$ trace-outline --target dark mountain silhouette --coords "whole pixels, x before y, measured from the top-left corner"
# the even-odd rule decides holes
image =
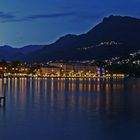
[[[103,19],[103,21],[88,32],[84,34],[80,35],[67,35],[63,37],[62,37],[54,43],[49,45],[35,52],[28,54],[24,60],[38,61],[57,60],[78,60],[99,59],[104,59],[117,56],[124,56],[129,54],[129,53],[134,51],[140,49],[140,19],[130,17],[114,16],[110,16],[108,17]]]
[[[29,46],[25,46],[19,49],[21,53],[26,54],[36,51],[37,51],[43,48],[44,47],[46,46],[42,45],[27,45]]]
[[[5,45],[6,46],[1,46],[0,49],[0,59],[6,59],[6,60],[14,56],[15,54],[16,52],[17,54],[17,49],[12,48],[11,46]]]
[[[10,60],[14,60],[15,58],[15,60],[25,56],[26,55],[30,53],[38,50],[43,48],[45,46],[43,45],[31,45],[25,46],[21,48],[14,48],[8,45],[3,45],[5,46],[0,46],[0,59]]]
[[[96,26],[88,32],[84,34],[80,35],[72,35],[70,34],[62,37],[55,42],[49,45],[45,45],[42,47],[36,50],[35,51],[34,46],[30,46],[19,49],[23,51],[18,51],[15,53],[23,53],[18,56],[15,58],[25,61],[40,61],[42,62],[50,60],[85,60],[100,59],[104,59],[119,56],[125,56],[129,54],[129,53],[137,50],[140,49],[140,19],[130,17],[114,16],[111,16],[104,18],[103,21]],[[2,56],[1,53],[0,56]]]

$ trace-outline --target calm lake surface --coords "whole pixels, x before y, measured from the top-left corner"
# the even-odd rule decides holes
[[[6,86],[6,96],[7,94],[6,106],[5,108],[1,107],[0,110],[0,140],[95,140],[116,140],[120,139],[135,140],[140,139],[140,79],[91,79],[46,79],[8,78]],[[0,94],[4,93],[3,92],[3,81],[4,80],[0,79]]]

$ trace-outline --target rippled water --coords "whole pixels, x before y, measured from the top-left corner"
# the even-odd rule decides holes
[[[95,140],[106,140],[131,139],[140,139],[139,133],[140,127],[140,79],[114,79],[112,80],[106,79],[50,79],[46,79],[8,78],[6,86],[6,108],[0,107],[0,140]],[[0,93],[3,94],[3,81],[4,80],[0,79]]]

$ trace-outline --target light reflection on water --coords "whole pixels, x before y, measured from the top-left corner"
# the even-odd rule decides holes
[[[47,138],[53,140],[58,139],[77,139],[77,138],[90,140],[94,138],[99,139],[103,139],[104,136],[108,139],[113,137],[115,139],[112,134],[111,136],[109,131],[115,132],[112,130],[119,128],[120,130],[119,135],[128,134],[131,129],[137,129],[140,125],[139,117],[140,117],[140,79],[59,79],[43,79],[11,78],[6,79],[7,91],[6,93],[7,97],[6,106],[5,110],[1,108],[0,111],[1,115],[0,122],[0,130],[2,133],[2,140],[6,140],[14,133],[13,139],[32,139]],[[3,81],[4,80],[0,79],[0,93],[2,96],[3,90]],[[38,131],[38,136],[34,136],[34,132]],[[120,132],[127,127],[125,131]],[[9,136],[5,135],[9,132]],[[100,133],[105,134],[102,136],[100,134]],[[14,131],[14,130],[18,132],[16,134]],[[2,117],[2,111],[4,112]]]
[[[68,102],[70,106],[72,106],[77,103],[78,107],[81,107],[87,105],[87,106],[94,105],[94,109],[97,111],[104,108],[107,112],[108,111],[113,107],[117,107],[123,103],[124,103],[124,97],[121,95],[124,94],[124,90],[130,93],[129,97],[130,96],[132,96],[132,99],[135,98],[135,95],[138,94],[138,89],[140,89],[140,87],[139,82],[129,83],[125,84],[125,81],[122,79],[108,80],[110,79],[77,79],[79,80],[73,79],[40,79],[14,78],[8,78],[7,81],[7,106],[11,104],[11,102],[19,106],[23,109],[25,108],[27,101],[33,101],[37,102],[39,107],[39,105],[40,101],[44,103],[46,103],[48,99],[49,98],[50,98],[50,102],[53,106],[54,102],[59,102],[59,103],[64,109],[65,102]],[[0,80],[0,92],[2,95],[3,91],[3,82],[1,78]],[[134,94],[131,93],[132,91]],[[43,97],[43,102],[42,100]],[[65,99],[67,98],[68,100]]]

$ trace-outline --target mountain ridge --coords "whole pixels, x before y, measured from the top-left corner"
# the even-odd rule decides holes
[[[111,15],[111,16],[103,18],[102,22],[101,22],[94,27],[86,33],[80,35],[76,35],[70,34],[61,37],[53,43],[48,45],[43,45],[39,48],[35,50],[30,48],[31,51],[28,51],[24,53],[24,48],[22,51],[23,55],[16,58],[17,59],[24,61],[34,61],[43,62],[51,60],[83,60],[102,59],[106,59],[111,57],[128,55],[129,53],[134,51],[140,49],[140,38],[139,40],[140,32],[140,19],[132,17],[126,16],[115,16]],[[30,47],[30,45],[29,45],[26,49]],[[32,48],[34,48],[33,45]]]
[[[74,35],[66,36],[62,37],[56,41],[56,42],[47,46],[43,48],[37,52],[31,53],[30,56],[25,57],[31,60],[35,61],[39,60],[41,61],[54,60],[59,60],[63,59],[70,60],[76,60],[97,59],[104,59],[115,56],[120,56],[127,55],[132,51],[134,51],[140,48],[139,46],[140,40],[138,36],[140,35],[140,19],[135,18],[126,16],[122,17],[123,16],[112,16],[111,14],[111,16],[104,18],[103,21],[94,27],[89,31],[86,33],[79,35]],[[81,51],[77,50],[77,48],[89,47],[91,46],[96,46],[89,50],[88,49],[84,51],[85,50]],[[113,44],[111,45],[107,45],[107,42],[110,42],[113,41],[118,45]],[[101,47],[97,47],[99,43],[103,43],[102,48]],[[108,46],[110,47],[105,47]]]
[[[30,53],[38,50],[44,47],[46,45],[29,45],[19,48],[15,48],[9,45],[2,45],[4,46],[0,46],[0,59],[11,60],[15,59],[16,57],[18,59],[22,56],[26,55]]]

